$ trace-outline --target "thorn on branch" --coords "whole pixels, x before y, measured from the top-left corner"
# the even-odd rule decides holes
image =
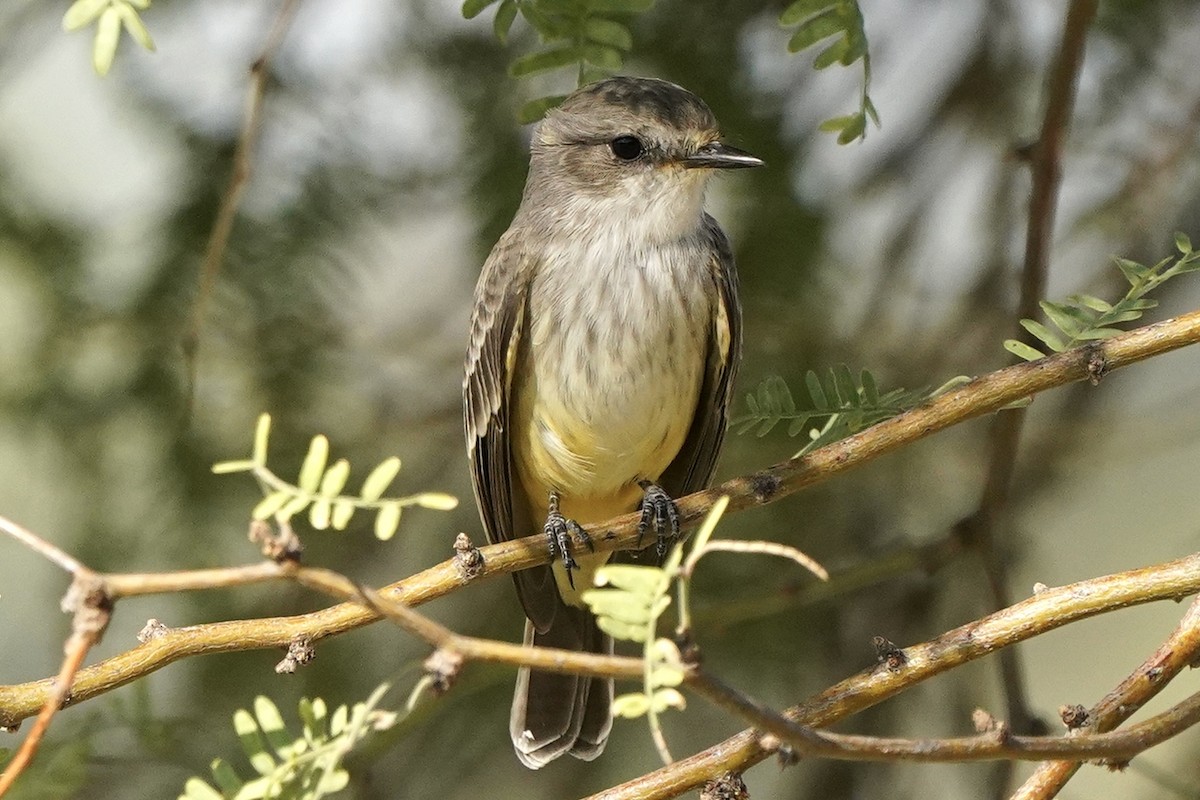
[[[312,644],[312,640],[307,637],[300,636],[295,638],[289,643],[286,656],[274,667],[276,674],[292,674],[301,666],[315,659],[315,649]]]
[[[165,635],[171,629],[156,618],[150,618],[137,635],[137,640],[143,644],[151,640],[159,638]]]
[[[1099,344],[1093,344],[1088,349],[1086,366],[1089,383],[1093,386],[1097,386],[1102,378],[1108,373],[1108,362],[1102,348]]]
[[[460,532],[457,536],[454,543],[454,564],[462,582],[466,583],[478,577],[483,571],[485,564],[483,557],[479,550],[472,542],[466,533]]]
[[[740,773],[726,772],[714,779],[707,781],[700,792],[700,800],[749,800],[750,794],[744,782]]]
[[[976,709],[972,714],[972,722],[976,731],[981,734],[987,734],[1000,745],[1007,743],[1011,736],[1011,731],[1007,723],[996,718],[984,709]]]
[[[1077,704],[1072,705],[1061,705],[1058,711],[1063,723],[1068,730],[1077,730],[1088,724],[1090,717],[1088,710],[1084,706]]]
[[[751,489],[756,500],[760,503],[766,503],[774,496],[781,486],[781,478],[766,472],[761,472],[754,475],[750,478]]]
[[[881,636],[875,636],[871,641],[875,649],[878,662],[885,665],[889,672],[898,673],[905,667],[909,659],[902,649],[886,638]]]
[[[456,681],[464,663],[464,657],[460,654],[440,647],[432,653],[425,661],[423,665],[427,675],[432,681],[433,691],[439,696],[448,692]]]
[[[288,521],[277,522],[278,530],[274,530],[268,522],[254,519],[250,524],[248,537],[251,542],[260,545],[260,551],[264,557],[279,564],[291,563],[299,565],[303,549],[302,544]]]

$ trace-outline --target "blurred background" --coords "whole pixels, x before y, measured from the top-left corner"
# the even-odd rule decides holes
[[[124,42],[109,78],[91,72],[91,34],[61,32],[66,3],[8,0],[0,8],[0,511],[103,571],[151,571],[244,563],[257,558],[244,533],[258,490],[247,476],[213,476],[211,463],[248,455],[256,415],[274,414],[272,466],[294,476],[311,435],[323,431],[360,472],[393,453],[404,457],[398,491],[447,490],[464,500],[455,512],[410,511],[394,541],[376,542],[364,516],[342,534],[305,533],[306,560],[379,586],[446,559],[457,531],[481,541],[460,433],[461,363],[473,280],[519,202],[530,134],[513,116],[531,97],[573,89],[568,76],[515,82],[504,69],[536,39],[519,21],[507,49],[491,35],[490,13],[466,22],[452,0],[304,2],[272,65],[254,168],[202,328],[191,409],[181,342],[189,327],[202,253],[230,173],[249,72],[277,12],[277,2],[160,0],[143,17],[159,48],[151,55]],[[842,363],[874,370],[883,388],[931,386],[1012,363],[1000,343],[1011,334],[1030,177],[1017,152],[1037,136],[1046,74],[1058,44],[1065,4],[1040,0],[863,0],[881,128],[849,148],[816,130],[821,119],[855,110],[859,70],[812,71],[810,54],[788,55],[777,1],[662,0],[633,23],[635,46],[625,72],[670,78],[708,101],[732,142],[766,159],[769,168],[725,177],[709,203],[736,245],[747,324],[739,398],[773,374],[800,388],[804,371]],[[953,527],[977,508],[988,454],[986,418],[960,427],[782,502],[729,517],[721,535],[773,539],[800,547],[836,571],[882,565],[879,576],[812,597],[809,577],[785,563],[730,555],[706,560],[698,580],[699,639],[711,668],[772,706],[785,707],[874,662],[872,635],[907,646],[987,613],[991,600],[977,556],[954,549]],[[1012,595],[1182,556],[1199,549],[1200,350],[1193,348],[1040,397],[1031,409],[1017,467],[1012,512],[999,529]],[[1115,300],[1124,290],[1111,253],[1151,263],[1170,254],[1175,229],[1200,240],[1200,72],[1195,65],[1200,6],[1189,1],[1105,1],[1091,30],[1067,149],[1048,296],[1087,291]],[[290,720],[301,695],[353,704],[385,679],[408,691],[428,648],[383,624],[319,643],[316,660],[291,677],[274,675],[274,651],[191,658],[60,715],[50,733],[51,774],[26,782],[18,797],[170,798],[219,755],[247,773],[229,720],[259,693],[273,696]],[[658,766],[644,722],[618,723],[604,758],[589,765],[566,758],[535,774],[516,763],[506,732],[513,671],[471,664],[458,686],[353,769],[355,798],[573,798],[640,775]],[[1059,704],[1094,704],[1172,630],[1183,607],[1163,603],[1073,625],[1019,648],[1034,711],[1057,732]],[[746,774],[754,798],[998,797],[995,765],[887,765],[807,761],[786,770],[765,763]],[[0,683],[38,679],[56,671],[69,621],[57,611],[65,576],[11,541],[0,541]],[[969,734],[972,708],[1004,713],[995,658],[965,666],[839,725],[837,730],[909,737]],[[172,625],[310,611],[327,602],[297,587],[278,586],[122,601],[96,659],[130,648],[147,617]],[[1086,766],[1063,798],[1200,798],[1200,731],[1138,757],[1124,775]],[[523,620],[509,580],[478,583],[422,609],[463,633],[517,641]],[[665,722],[677,758],[704,748],[745,727],[698,700]],[[719,473],[724,478],[790,457],[804,442],[776,433],[729,437]],[[1200,306],[1200,281],[1183,278],[1164,287],[1153,320]],[[1183,674],[1150,712],[1197,689],[1195,675]],[[929,545],[941,557],[904,569],[886,566]]]

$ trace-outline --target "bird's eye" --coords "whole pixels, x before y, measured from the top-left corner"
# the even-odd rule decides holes
[[[637,137],[630,135],[623,135],[617,137],[611,141],[609,145],[612,152],[618,159],[625,161],[632,161],[637,159],[644,153],[644,147],[641,141]]]

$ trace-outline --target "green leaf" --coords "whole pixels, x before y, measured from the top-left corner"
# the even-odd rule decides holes
[[[843,146],[864,137],[865,131],[866,118],[862,113],[851,115],[850,121],[841,131],[837,138],[837,142]]]
[[[258,502],[252,511],[252,519],[262,521],[274,516],[293,496],[289,491],[283,490],[279,490],[266,495],[263,499]]]
[[[109,4],[109,0],[77,0],[67,10],[62,20],[63,29],[67,31],[74,31],[90,25],[96,20]]]
[[[516,0],[503,0],[496,12],[493,24],[494,35],[502,45],[507,43],[507,38],[518,11],[518,6]]]
[[[356,510],[354,503],[349,500],[339,500],[334,502],[331,517],[331,524],[334,529],[340,531],[345,530]]]
[[[338,495],[346,485],[350,470],[350,465],[346,459],[339,459],[327,470],[322,478],[318,492],[322,497],[332,498]]]
[[[497,0],[465,0],[461,10],[462,16],[466,19],[472,19],[477,16],[489,6],[493,4]]]
[[[823,121],[818,126],[820,131],[828,133],[839,132],[843,130],[854,122],[858,114],[848,115],[830,118]]]
[[[1052,350],[1056,352],[1060,352],[1065,349],[1066,344],[1058,335],[1051,331],[1043,324],[1034,320],[1026,319],[1022,319],[1020,323],[1022,327],[1046,345]]]
[[[93,66],[98,75],[105,76],[110,69],[114,59],[119,39],[121,24],[120,14],[116,7],[110,5],[100,15],[93,45]]]
[[[1009,339],[1004,342],[1005,349],[1022,359],[1026,361],[1035,361],[1044,357],[1045,354],[1026,344],[1017,340]]]
[[[623,64],[623,58],[619,50],[612,47],[595,44],[590,44],[583,47],[584,57],[586,61],[603,69],[614,72],[620,70]]]
[[[1091,320],[1086,318],[1081,310],[1076,307],[1050,301],[1042,300],[1039,304],[1046,315],[1059,329],[1072,338],[1076,338],[1079,333],[1090,324]]]
[[[148,30],[133,7],[125,3],[120,3],[117,7],[121,16],[122,22],[126,30],[135,41],[147,51],[154,52],[156,48]]]
[[[375,467],[365,480],[361,492],[361,496],[364,501],[373,502],[380,498],[399,472],[401,465],[401,460],[397,457],[392,457],[385,460]]]
[[[295,515],[303,511],[311,503],[311,498],[306,495],[297,495],[290,498],[276,513],[276,518],[284,520],[289,520]]]
[[[266,750],[266,743],[262,737],[257,725],[250,713],[243,709],[239,709],[234,716],[234,727],[242,746],[243,750],[255,771],[261,775],[269,775],[274,771],[276,764],[275,760]]]
[[[267,457],[269,436],[271,425],[271,419],[270,415],[266,413],[262,413],[257,420],[252,455],[252,460],[258,464],[265,465]]]
[[[656,713],[661,713],[670,708],[682,709],[686,708],[686,701],[682,694],[677,690],[673,688],[663,688],[655,691],[651,700],[651,706]]]
[[[847,65],[848,55],[851,49],[851,43],[849,38],[843,37],[822,51],[814,60],[814,68],[818,70],[824,69],[836,63]],[[853,58],[848,60],[852,62]]]
[[[299,489],[303,492],[312,494],[316,492],[321,477],[324,472],[329,452],[329,441],[323,434],[317,434],[312,440],[302,465],[297,482]]]
[[[863,110],[877,128],[881,127],[880,119],[877,111],[869,96],[864,95],[862,103]]]
[[[179,800],[223,800],[222,794],[200,779],[196,777],[192,777],[185,782],[183,794]]]
[[[860,381],[863,391],[862,393],[866,404],[872,406],[878,406],[880,401],[877,384],[873,375],[867,368],[860,371]]]
[[[630,624],[610,616],[599,616],[595,619],[600,629],[614,638],[622,641],[645,642],[647,637],[646,624]]]
[[[212,466],[211,471],[215,474],[228,474],[232,473],[250,471],[254,469],[256,465],[254,461],[248,460],[240,460],[238,461],[232,461],[218,462]]]
[[[650,702],[646,695],[641,693],[629,693],[620,695],[614,698],[611,709],[614,716],[621,718],[634,719],[644,716],[650,708]]]
[[[1136,285],[1142,280],[1149,276],[1150,272],[1148,268],[1132,260],[1116,257],[1115,261],[1118,267],[1131,285]]]
[[[309,510],[309,520],[312,527],[317,530],[326,530],[330,525],[330,520],[332,508],[331,500],[324,498],[318,498],[312,505]]]
[[[845,28],[843,21],[834,8],[829,8],[806,19],[788,42],[788,51],[794,53],[805,49],[819,41],[833,35],[843,32]]]
[[[391,539],[397,531],[400,520],[402,508],[399,503],[388,503],[380,507],[375,522],[374,531],[377,538],[385,541]]]
[[[566,95],[552,95],[527,102],[517,113],[518,121],[522,124],[528,124],[536,122],[543,118],[550,109],[555,108],[565,99]]]
[[[597,586],[611,586],[644,597],[657,596],[670,579],[661,568],[628,564],[608,564],[596,569],[595,582]]]
[[[419,495],[415,498],[415,502],[418,506],[429,509],[443,511],[447,511],[452,510],[458,506],[458,499],[451,495],[445,493],[433,492],[427,492]]]
[[[234,797],[244,784],[230,764],[220,759],[214,759],[210,768],[215,781],[225,795]]]
[[[832,369],[833,377],[836,386],[841,407],[857,407],[861,405],[858,389],[854,381],[853,375],[846,364],[842,363],[837,365]]]
[[[515,78],[547,71],[575,64],[585,59],[583,48],[575,45],[567,45],[555,49],[539,51],[519,58],[510,65],[508,70],[509,76]]]
[[[809,370],[805,376],[805,383],[814,407],[818,411],[827,411],[833,409],[822,387],[820,379],[816,372]]]
[[[591,41],[627,51],[631,49],[633,45],[632,36],[629,29],[626,25],[607,19],[593,17],[586,20],[584,30],[586,37]]]
[[[1192,244],[1189,237],[1184,232],[1176,232],[1174,236],[1175,245],[1178,251],[1185,256],[1193,253]]]
[[[597,618],[607,618],[626,625],[638,627],[643,631],[653,618],[650,612],[651,608],[644,599],[633,593],[609,589],[589,589],[580,594],[583,601]]]
[[[796,0],[783,11],[779,19],[779,24],[784,27],[791,27],[821,11],[835,6],[837,0]]]
[[[1080,305],[1101,313],[1106,313],[1112,310],[1112,305],[1100,298],[1086,294],[1079,294],[1071,296],[1070,300]]]
[[[254,699],[254,712],[258,722],[259,728],[269,744],[276,752],[282,752],[290,748],[293,738],[288,732],[277,706],[268,697],[260,695]]]

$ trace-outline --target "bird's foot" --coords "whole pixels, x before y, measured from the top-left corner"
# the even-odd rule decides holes
[[[594,553],[594,546],[590,537],[579,523],[572,519],[566,518],[560,511],[558,493],[552,492],[549,499],[547,518],[543,528],[552,559],[561,558],[570,585],[574,589],[573,571],[579,568],[572,555],[573,546],[572,537],[586,545]]]
[[[656,552],[660,559],[665,555],[668,541],[677,539],[680,534],[679,511],[673,499],[659,486],[647,480],[641,480],[638,485],[643,489],[644,495],[641,505],[641,518],[638,525],[638,541],[639,547],[643,538],[648,531],[653,530],[656,537]]]

